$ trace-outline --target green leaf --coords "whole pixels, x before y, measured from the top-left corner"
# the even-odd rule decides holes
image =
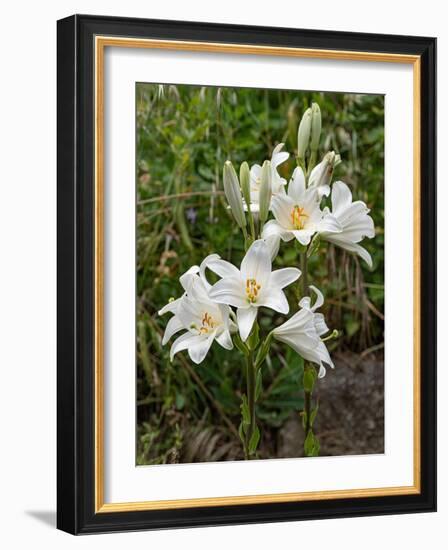
[[[250,415],[247,398],[246,395],[243,395],[242,398],[241,408],[242,420],[244,424],[249,425],[250,423]]]
[[[259,343],[259,327],[257,322],[255,322],[252,330],[247,340],[247,345],[250,350],[255,350]]]
[[[243,422],[241,422],[238,430],[239,436],[242,442],[244,443],[245,441],[244,427]]]
[[[249,451],[252,455],[256,450],[260,439],[260,433],[259,429],[257,425],[255,425],[255,428],[250,439],[249,444]]]
[[[256,368],[260,367],[269,352],[270,347],[273,335],[271,331],[262,344],[257,354],[255,364]]]
[[[360,329],[360,324],[355,320],[352,319],[348,320],[345,326],[346,326],[346,331],[348,336],[351,337]]]
[[[313,426],[315,419],[317,415],[318,409],[319,407],[317,403],[316,406],[311,412],[310,417],[310,425]]]
[[[176,407],[178,410],[182,410],[185,404],[185,397],[181,393],[177,393],[176,396]]]
[[[236,348],[242,353],[246,356],[250,355],[249,354],[249,350],[244,342],[243,342],[238,334],[237,333],[234,337],[234,343]]]
[[[262,389],[262,377],[261,370],[260,368],[257,372],[256,376],[255,393],[255,401],[257,401],[261,393]]]
[[[312,456],[319,456],[320,446],[318,439],[315,436],[314,438],[314,447],[312,452]]]
[[[310,457],[308,456],[313,456],[314,449],[315,443],[315,438],[313,433],[311,429],[305,439],[304,446],[305,456]]]
[[[315,234],[315,236],[312,241],[308,249],[307,256],[309,258],[315,253],[318,251],[320,244],[320,238],[319,234]]]
[[[302,419],[302,425],[304,429],[306,429],[307,415],[306,411],[302,411],[300,414],[300,415]]]
[[[304,448],[305,456],[310,457],[318,456],[320,448],[320,445],[318,440],[315,436],[311,429],[310,429],[304,443]]]

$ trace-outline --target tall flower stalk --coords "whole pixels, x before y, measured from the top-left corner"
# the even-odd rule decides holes
[[[312,283],[308,263],[309,257],[319,253],[320,241],[328,241],[358,255],[372,266],[370,254],[359,244],[364,237],[373,238],[375,229],[368,208],[362,201],[353,201],[351,192],[344,182],[331,183],[334,170],[342,159],[333,151],[327,152],[317,164],[322,123],[320,107],[315,102],[305,112],[298,128],[297,165],[288,184],[277,169],[290,158],[280,142],[274,149],[271,158],[250,168],[247,162],[242,163],[238,176],[230,160],[226,161],[223,168],[224,189],[231,213],[241,231],[246,253],[239,268],[215,253],[207,256],[200,265],[191,267],[180,279],[183,292],[180,298],[170,301],[159,314],[171,313],[162,344],[166,343],[173,335],[182,331],[171,346],[170,358],[185,350],[195,364],[204,361],[211,346],[217,344],[228,350],[236,347],[243,356],[245,388],[241,390],[241,417],[239,432],[245,459],[256,459],[262,432],[257,416],[257,402],[261,394],[263,366],[270,352],[273,341],[290,347],[304,359],[303,378],[304,406],[301,415],[305,434],[304,456],[318,456],[320,445],[313,428],[319,404],[312,398],[318,379],[326,375],[326,367],[334,367],[325,343],[338,336],[337,330],[330,333],[323,314],[317,311],[324,303],[323,293]],[[272,269],[282,243],[289,247],[296,242],[300,268],[294,266]],[[257,316],[264,308],[268,308],[287,318],[282,323],[274,326],[265,334],[260,329]],[[290,316],[290,304],[284,290],[297,281],[299,302]],[[214,272],[220,279],[212,285],[207,279],[208,271]],[[322,202],[331,194],[331,209]]]

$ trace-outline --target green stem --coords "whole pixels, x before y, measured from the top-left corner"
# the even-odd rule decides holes
[[[248,206],[248,214],[250,230],[253,241],[256,240],[255,226],[253,216],[251,211],[250,204]]]
[[[248,249],[248,235],[247,230],[245,226],[242,226],[241,228],[243,233],[244,241],[245,251],[249,250]]]
[[[305,440],[311,428],[311,423],[310,421],[311,417],[312,391],[308,390],[304,388],[304,404],[305,426]],[[307,255],[308,249],[307,249],[301,254],[302,286],[302,296],[306,296],[309,295],[308,278],[308,259]],[[306,361],[304,363],[304,380],[306,375],[306,374],[309,369],[314,369],[313,365]]]
[[[305,391],[304,394],[304,411],[306,416],[305,427],[305,439],[308,434],[310,430],[311,426],[310,422],[311,410],[311,403],[312,393],[309,391]],[[307,363],[305,363],[304,368],[305,369],[309,368],[313,368],[312,366]]]
[[[312,151],[310,157],[308,165],[306,174],[308,178],[312,170],[316,164],[317,156],[317,151]]]
[[[247,393],[248,405],[250,417],[250,423],[247,429],[245,440],[245,449],[246,459],[250,459],[249,444],[252,436],[255,429],[255,396],[256,374],[253,355],[251,350],[247,358],[247,368],[246,372],[247,382]]]
[[[302,296],[306,296],[309,294],[308,281],[308,266],[307,249],[302,253],[301,254],[301,269],[302,273],[301,277],[302,287]]]

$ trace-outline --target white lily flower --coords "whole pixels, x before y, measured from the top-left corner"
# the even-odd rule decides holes
[[[335,167],[341,162],[340,155],[336,155],[334,151],[331,151],[326,154],[321,162],[313,168],[310,174],[309,181],[309,187],[317,189],[320,198],[330,195],[330,186],[331,180]]]
[[[319,337],[329,331],[323,315],[315,312],[324,302],[322,293],[315,286],[309,286],[317,295],[316,302],[311,307],[311,301],[310,297],[303,297],[298,306],[302,308],[284,323],[273,331],[273,337],[291,347],[306,360],[315,363],[319,366],[319,378],[324,377],[326,372],[324,363],[333,368],[335,368],[325,344]]]
[[[320,232],[320,237],[348,251],[357,253],[367,263],[370,268],[372,267],[372,259],[367,250],[358,244],[364,237],[373,238],[375,235],[375,231],[373,219],[368,215],[369,209],[363,201],[358,201],[352,202],[352,194],[348,186],[342,180],[334,183],[331,195],[332,209],[331,215],[336,218],[342,229],[340,233],[332,233],[325,231]]]
[[[314,313],[314,323],[317,334],[321,336],[329,332],[329,328],[326,326],[324,315],[320,313],[316,313],[316,310],[322,306],[324,302],[324,298],[322,292],[316,287],[312,285],[309,285],[309,289],[313,291],[316,295],[316,299],[315,304],[311,305],[311,297],[304,297],[300,300],[299,305],[301,308],[308,309]]]
[[[271,159],[271,177],[272,195],[273,197],[278,194],[282,194],[285,192],[284,188],[287,182],[284,178],[280,177],[277,169],[279,165],[286,161],[289,157],[289,153],[280,150],[284,147],[284,143],[280,143],[274,148]],[[257,214],[259,211],[259,196],[261,184],[262,166],[255,164],[250,168],[250,186],[251,212]],[[245,202],[244,207],[247,211],[247,206]]]
[[[297,280],[301,274],[300,270],[296,268],[284,268],[272,272],[270,252],[268,245],[262,240],[256,240],[250,247],[242,261],[240,269],[228,262],[215,257],[207,262],[207,267],[223,278],[210,288],[209,297],[219,303],[230,305],[237,308],[237,322],[241,338],[244,342],[248,338],[253,326],[259,307],[264,306],[285,314],[289,312],[289,304],[282,289]]]
[[[172,299],[162,308],[158,312],[159,316],[169,312],[175,314],[182,300],[186,295],[187,287],[188,289],[191,283],[191,278],[201,271],[198,266],[193,266],[179,278],[179,283],[180,281],[182,287],[185,291],[181,298],[176,299]],[[166,342],[162,342],[163,345]]]
[[[169,311],[174,314],[168,322],[162,342],[163,346],[176,333],[183,329],[187,331],[175,340],[170,350],[170,359],[172,360],[175,354],[186,349],[192,361],[197,364],[203,361],[213,342],[215,340],[224,348],[229,350],[233,348],[233,343],[231,337],[231,332],[235,332],[236,326],[230,318],[230,308],[226,305],[214,303],[208,296],[208,285],[201,276],[201,267],[195,266],[180,278],[181,283],[185,291],[182,297],[169,303],[159,311],[161,315]]]
[[[308,245],[314,233],[326,231],[330,233],[340,232],[342,228],[336,218],[330,214],[324,215],[320,208],[320,198],[316,188],[306,188],[304,172],[298,166],[294,171],[292,179],[289,184],[287,194],[278,195],[272,199],[271,208],[276,220],[269,220],[263,228],[262,237],[266,238],[276,235],[286,242],[295,238],[303,245]]]

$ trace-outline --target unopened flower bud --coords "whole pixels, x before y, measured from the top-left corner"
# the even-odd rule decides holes
[[[299,159],[304,159],[306,151],[308,147],[310,138],[311,131],[312,115],[312,109],[308,108],[303,115],[301,121],[299,125],[298,134],[298,150],[297,155]]]
[[[247,162],[243,162],[240,167],[240,181],[242,193],[244,199],[246,203],[247,207],[249,207],[251,201],[250,194],[250,173],[249,166]]]
[[[241,228],[246,226],[246,219],[244,213],[242,198],[238,178],[231,162],[227,160],[224,165],[223,174],[224,191],[232,213],[237,223]]]
[[[316,152],[318,149],[321,132],[322,125],[321,118],[321,113],[319,105],[316,103],[312,103],[312,114],[311,131],[311,135],[310,148],[312,152]]]
[[[260,188],[259,197],[259,220],[263,223],[267,220],[269,212],[272,195],[272,176],[271,161],[265,161],[262,167]]]

